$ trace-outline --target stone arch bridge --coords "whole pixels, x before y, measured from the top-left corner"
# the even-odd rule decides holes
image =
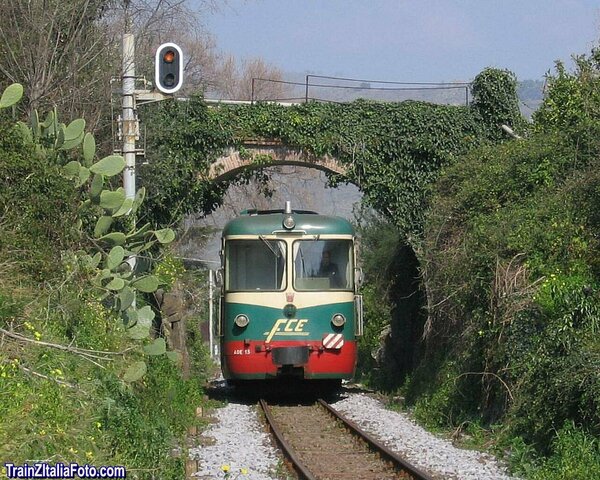
[[[312,154],[301,149],[291,147],[278,140],[264,139],[249,139],[242,141],[242,148],[238,150],[232,147],[227,151],[212,164],[209,171],[208,179],[217,182],[231,179],[244,170],[261,168],[278,165],[293,165],[314,168],[330,173],[346,175],[347,168],[334,157],[328,155],[318,156]]]

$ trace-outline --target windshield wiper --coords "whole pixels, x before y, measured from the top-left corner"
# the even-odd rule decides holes
[[[282,255],[281,254],[278,249],[275,248],[263,235],[259,235],[260,240],[262,240],[276,257],[278,258]]]

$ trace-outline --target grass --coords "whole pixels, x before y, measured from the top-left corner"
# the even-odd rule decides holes
[[[120,324],[101,303],[84,292],[59,281],[36,291],[23,287],[13,296],[7,288],[0,295],[0,327],[25,337],[31,341],[18,341],[0,333],[0,461],[18,464],[35,461],[88,463],[94,465],[126,465],[128,478],[172,480],[184,478],[185,455],[171,455],[174,448],[186,452],[185,439],[187,428],[196,422],[195,409],[204,402],[202,395],[202,374],[192,374],[189,380],[183,380],[179,367],[164,356],[145,358],[149,365],[148,374],[140,381],[130,385],[121,380],[124,367],[140,357],[141,344],[137,346],[127,339]],[[40,342],[105,351],[122,351],[135,346],[131,351],[110,361],[97,360],[96,364],[76,353],[45,346],[35,342]],[[14,277],[4,285],[16,282]],[[203,352],[195,352],[199,359]]]

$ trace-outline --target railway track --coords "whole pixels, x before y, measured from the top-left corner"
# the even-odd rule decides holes
[[[357,480],[379,480],[398,479],[431,480],[430,476],[413,466],[363,431],[355,424],[344,417],[324,401],[320,400],[310,405],[270,405],[262,398],[259,403],[277,442],[301,479],[312,480],[338,480],[351,478]]]

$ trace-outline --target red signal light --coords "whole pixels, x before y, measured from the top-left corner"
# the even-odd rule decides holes
[[[164,53],[163,58],[163,60],[167,63],[171,63],[174,61],[175,57],[175,52],[172,50],[168,50]]]

